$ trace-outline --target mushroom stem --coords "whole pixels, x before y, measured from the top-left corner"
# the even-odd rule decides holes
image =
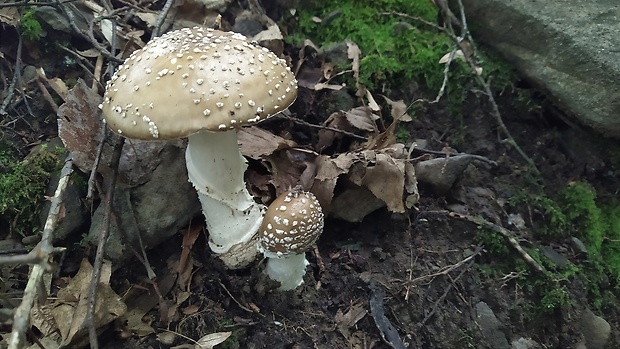
[[[209,234],[209,244],[214,253],[215,251],[229,268],[241,268],[253,261],[258,252],[256,245],[252,240],[261,224],[263,218],[264,206],[256,203],[247,190],[244,181],[244,173],[247,167],[247,162],[240,152],[237,143],[236,131],[234,130],[219,132],[200,131],[190,136],[186,152],[188,176],[198,193]],[[224,255],[232,249],[241,253],[245,256],[228,256]]]
[[[283,256],[275,256],[273,255],[268,258],[265,271],[271,280],[279,281],[281,285],[279,289],[283,291],[291,290],[299,286],[303,283],[303,277],[305,273],[306,266],[309,264],[305,257],[305,253],[300,254],[291,254]]]

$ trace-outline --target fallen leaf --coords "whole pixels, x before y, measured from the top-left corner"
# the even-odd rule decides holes
[[[77,166],[84,172],[88,173],[92,168],[96,153],[101,137],[100,133],[103,126],[101,115],[98,105],[101,101],[101,97],[86,85],[84,81],[80,79],[76,85],[67,94],[66,102],[58,108],[58,133],[66,148],[72,153],[73,163]]]
[[[51,315],[58,326],[58,330],[62,339],[59,347],[81,348],[88,343],[88,327],[85,322],[87,313],[89,288],[92,280],[93,268],[87,260],[83,260],[79,270],[66,287],[58,291],[58,298],[49,307]],[[127,306],[108,284],[111,273],[111,267],[110,263],[104,263],[101,278],[98,286],[94,315],[94,323],[97,329],[101,330],[109,323],[125,314]]]
[[[375,122],[378,118],[378,116],[372,113],[371,107],[365,106],[361,106],[352,109],[344,113],[346,119],[351,125],[360,130],[371,132],[378,132],[377,126]]]
[[[11,26],[16,27],[18,26],[21,18],[19,11],[17,6],[7,6],[9,7],[4,7],[0,8],[0,23],[5,23]]]
[[[410,122],[413,118],[407,114],[407,106],[403,100],[393,101],[387,97],[383,96],[386,101],[390,107],[392,119],[404,122]]]
[[[245,156],[257,160],[259,160],[274,153],[279,150],[291,148],[297,146],[294,141],[285,139],[260,128],[253,126],[255,127],[242,128],[238,130],[237,138],[241,153]]]
[[[217,345],[222,343],[232,335],[232,332],[219,332],[215,333],[209,334],[199,339],[195,345],[195,349],[212,349]]]

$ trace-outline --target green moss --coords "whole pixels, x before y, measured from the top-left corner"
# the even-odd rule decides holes
[[[11,232],[26,236],[30,235],[39,228],[38,216],[42,207],[43,197],[50,172],[58,168],[59,164],[59,157],[53,152],[49,152],[44,149],[25,160],[20,161],[14,148],[6,144],[0,144],[0,162],[2,166],[0,172],[0,225],[8,226]]]
[[[438,63],[441,57],[450,52],[454,46],[451,38],[434,28],[413,19],[385,13],[393,11],[435,23],[439,16],[437,8],[430,0],[330,0],[318,2],[313,6],[300,10],[298,23],[288,40],[298,44],[308,37],[318,45],[342,42],[347,38],[359,46],[362,53],[360,64],[360,82],[370,89],[381,89],[383,93],[387,93],[388,86],[399,86],[413,80],[419,83],[428,94],[433,99],[441,87],[444,79],[444,66]],[[445,95],[450,105],[459,105],[464,101],[466,94],[474,84],[469,68],[463,61],[455,60],[451,68]],[[516,79],[512,69],[500,60],[484,56],[479,58],[484,67],[485,78],[493,74],[494,86],[501,89]],[[317,24],[316,17],[323,19]]]
[[[36,41],[40,38],[42,30],[41,25],[35,16],[35,9],[29,9],[21,14],[21,18],[19,28],[21,35],[28,40],[32,41]]]

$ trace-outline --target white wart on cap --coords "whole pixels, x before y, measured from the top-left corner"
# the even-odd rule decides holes
[[[145,139],[170,139],[189,136],[201,130],[222,131],[259,122],[289,107],[296,98],[297,82],[286,62],[267,49],[249,41],[241,34],[205,28],[195,27],[170,32],[149,42],[145,47],[131,54],[108,83],[101,106],[107,123],[112,130],[128,138]]]
[[[261,248],[267,257],[278,257],[293,254],[303,254],[318,238],[323,231],[324,217],[320,203],[313,194],[297,189],[293,189],[287,193],[280,195],[269,207],[259,231]]]

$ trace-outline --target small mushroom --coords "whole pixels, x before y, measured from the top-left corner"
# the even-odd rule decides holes
[[[169,32],[149,42],[145,47],[132,53],[107,84],[101,108],[108,126],[114,131],[127,138],[159,140],[190,137],[186,152],[188,176],[198,192],[210,237],[209,244],[229,268],[241,268],[253,261],[258,253],[255,241],[257,231],[262,221],[264,206],[257,203],[247,190],[244,181],[244,173],[248,163],[238,150],[236,128],[257,123],[286,109],[296,98],[297,82],[286,62],[267,49],[247,40],[243,35],[206,28],[194,27]]]
[[[303,191],[299,186],[279,196],[269,207],[259,230],[259,248],[267,258],[266,273],[273,280],[281,282],[280,290],[290,290],[302,285],[306,267],[308,263],[305,257],[306,250],[316,242],[323,230],[324,222],[324,217],[320,203],[312,193]]]

